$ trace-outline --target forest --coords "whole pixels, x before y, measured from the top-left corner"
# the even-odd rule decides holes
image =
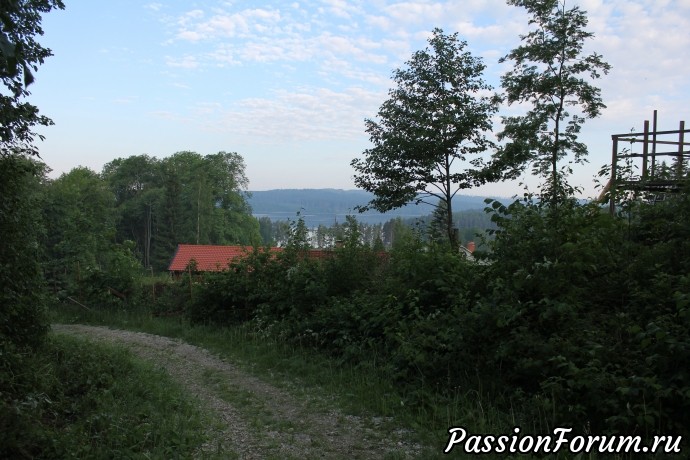
[[[375,194],[371,202],[358,211],[395,209],[425,193],[435,212],[413,223],[398,218],[385,224],[361,225],[353,215],[338,225],[309,229],[299,214],[288,223],[253,218],[248,201],[244,161],[240,153],[201,154],[184,150],[161,159],[142,154],[112,160],[99,173],[80,166],[52,180],[33,145],[32,126],[50,124],[34,107],[21,105],[31,68],[51,53],[32,41],[33,54],[8,45],[22,40],[23,34],[2,35],[3,81],[12,93],[3,97],[0,167],[0,280],[3,287],[0,297],[0,431],[6,436],[0,454],[31,457],[33,450],[59,444],[49,431],[27,443],[22,436],[48,420],[58,425],[64,417],[77,418],[68,404],[58,413],[31,358],[46,354],[69,362],[68,354],[49,348],[50,314],[70,305],[96,312],[132,312],[152,318],[175,317],[186,327],[243,328],[254,336],[291,344],[330,359],[334,366],[377,367],[402,396],[397,404],[423,413],[468,393],[527,432],[542,433],[564,425],[582,434],[690,435],[690,195],[687,155],[681,152],[673,164],[658,164],[650,171],[681,185],[663,197],[614,187],[597,202],[581,203],[567,176],[588,153],[577,137],[584,122],[605,108],[598,91],[581,73],[597,79],[609,69],[598,54],[582,57],[587,19],[578,7],[565,11],[558,2],[508,1],[527,10],[541,30],[522,37],[523,43],[502,59],[515,65],[502,78],[503,96],[483,97],[482,63],[468,54],[458,36],[435,29],[428,45],[393,75],[397,85],[375,119],[365,122],[373,146],[352,162],[358,186]],[[198,272],[192,263],[183,276],[172,278],[165,269],[179,243],[250,246],[249,254],[219,272]],[[456,191],[515,177],[529,170],[543,181],[537,194],[528,193],[508,203],[487,198],[483,212],[453,212]],[[484,136],[486,125],[500,107],[523,103],[531,108],[522,116],[503,117],[497,145]],[[478,250],[468,259],[457,245],[476,238]],[[37,27],[38,13],[27,18],[16,10],[8,21],[28,20],[26,28]],[[330,257],[315,259],[307,255],[313,247],[331,248]],[[454,159],[474,157],[460,173],[450,169]],[[41,2],[43,12],[63,6],[61,1]],[[618,177],[621,184],[636,174],[632,168]],[[262,248],[279,244],[284,248],[277,255]]]

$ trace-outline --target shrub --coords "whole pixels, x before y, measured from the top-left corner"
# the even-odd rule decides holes
[[[592,205],[565,204],[557,210],[530,203],[515,203],[509,207],[496,207],[499,228],[494,243],[486,295],[482,296],[478,309],[495,319],[482,324],[485,335],[494,339],[484,352],[482,374],[490,375],[499,369],[497,385],[529,398],[539,397],[548,408],[548,423],[585,427],[597,432],[627,432],[643,430],[647,433],[672,432],[687,424],[687,410],[690,405],[690,382],[683,362],[688,359],[689,330],[683,307],[684,277],[687,272],[690,252],[681,240],[686,237],[686,226],[677,226],[678,239],[654,240],[638,235],[649,227],[648,213],[656,215],[664,210],[661,206],[652,211],[644,204],[632,210],[636,217],[630,223],[608,216]],[[671,222],[681,213],[676,202],[664,219]]]

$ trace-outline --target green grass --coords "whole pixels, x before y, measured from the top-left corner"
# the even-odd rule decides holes
[[[429,447],[422,458],[444,458],[442,452],[448,440],[448,427],[461,425],[472,428],[474,433],[510,433],[513,426],[512,415],[496,410],[485,396],[474,390],[455,389],[451,396],[423,406],[405,403],[413,398],[401,393],[376,364],[374,359],[354,365],[341,363],[308,349],[279,341],[272,337],[258,334],[245,326],[223,328],[203,326],[191,326],[182,318],[156,318],[144,312],[101,310],[86,311],[78,307],[65,306],[53,311],[53,322],[104,325],[183,339],[189,343],[203,347],[231,361],[240,368],[292,393],[314,405],[315,409],[328,407],[337,408],[346,414],[376,416],[378,429],[382,432],[404,429],[409,430],[411,439]],[[257,404],[249,397],[227,389],[224,399],[239,406]],[[216,376],[209,374],[207,379],[220,385]],[[431,399],[431,388],[427,400]],[[259,418],[261,410],[255,412]]]
[[[66,459],[71,458],[144,458],[149,459],[192,458],[204,440],[202,436],[204,424],[211,423],[199,410],[195,401],[191,399],[162,371],[132,355],[124,349],[60,334],[51,334],[41,353],[29,358],[26,369],[34,374],[23,378],[27,397],[4,407],[0,419],[1,431],[0,458]]]
[[[463,426],[472,434],[511,434],[514,427],[520,425],[523,433],[531,432],[540,433],[547,432],[548,426],[528,426],[523,422],[534,408],[502,403],[502,407],[513,407],[508,412],[497,409],[497,397],[474,389],[455,388],[450,397],[442,397],[428,388],[427,402],[424,406],[404,403],[412,398],[401,393],[376,364],[374,359],[356,365],[344,364],[306,348],[299,347],[253,331],[245,326],[223,328],[202,326],[190,326],[183,318],[157,318],[144,311],[85,310],[78,307],[63,306],[52,311],[53,322],[100,325],[145,332],[181,339],[211,351],[242,369],[285,390],[318,409],[338,409],[344,414],[368,416],[369,423],[382,434],[405,429],[406,436],[426,447],[418,458],[431,459],[449,458],[442,453],[448,441],[448,427]],[[253,395],[228,385],[218,372],[208,371],[204,376],[207,383],[214,386],[223,399],[237,409],[250,424],[254,424],[259,429],[277,423]],[[511,458],[515,459],[536,458],[522,455],[481,454],[482,459]],[[621,455],[605,457],[592,454],[576,458],[588,459],[611,458],[619,459],[632,457]],[[560,459],[573,458],[566,450],[547,458]],[[284,432],[301,428],[284,424],[273,428]],[[402,457],[395,453],[389,453],[382,458],[391,460]],[[457,448],[450,458],[466,458]],[[475,387],[482,388],[481,381]]]

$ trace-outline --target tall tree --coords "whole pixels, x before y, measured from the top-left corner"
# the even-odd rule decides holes
[[[248,196],[246,190],[248,186],[248,180],[246,176],[244,160],[238,153],[221,151],[216,154],[208,155],[204,157],[207,173],[208,185],[214,206],[209,236],[211,240],[219,244],[239,243],[246,244],[258,244],[261,240],[258,221],[251,216],[251,210],[247,200]]]
[[[145,154],[112,160],[103,167],[102,175],[115,196],[119,219],[118,224],[117,241],[122,242],[128,240],[133,240],[141,254],[141,261],[145,267],[151,266],[151,260],[153,240],[154,221],[162,213],[163,201],[163,191],[160,161]]]
[[[45,174],[45,166],[26,158],[38,154],[33,142],[36,134],[32,131],[36,125],[47,125],[52,123],[47,117],[39,116],[37,107],[24,101],[29,94],[27,88],[33,81],[33,72],[52,52],[37,42],[34,37],[42,34],[40,14],[49,12],[53,8],[65,8],[60,0],[1,0],[0,5],[0,130],[0,407],[4,435],[7,422],[11,423],[19,413],[26,410],[27,395],[23,393],[27,375],[33,375],[24,368],[24,354],[28,353],[46,337],[48,323],[43,304],[44,283],[39,264],[38,241],[42,227],[40,218],[37,189]]]
[[[32,128],[37,125],[51,125],[52,121],[48,118],[40,115],[37,107],[22,100],[31,94],[27,88],[35,80],[32,71],[36,71],[46,58],[52,55],[52,51],[42,46],[35,40],[35,36],[44,34],[41,25],[41,14],[46,13],[55,8],[63,9],[65,4],[60,0],[3,0],[0,4],[0,80],[9,94],[0,94],[0,151],[4,156],[16,152],[37,156],[37,151],[33,143],[35,136]]]
[[[482,78],[484,63],[466,51],[467,43],[458,39],[458,34],[444,35],[442,30],[437,28],[433,32],[426,49],[416,52],[403,68],[394,71],[393,79],[398,86],[389,91],[389,99],[383,103],[378,112],[379,121],[366,119],[366,129],[374,146],[364,152],[364,159],[355,159],[350,163],[356,172],[355,185],[374,194],[375,198],[366,206],[361,207],[360,211],[373,208],[383,212],[414,202],[436,205],[439,199],[447,206],[446,230],[451,244],[456,245],[452,217],[452,199],[459,190],[482,184],[487,180],[481,155],[492,145],[485,135],[492,127],[491,118],[497,109],[495,102],[482,94],[492,89]]]
[[[426,226],[427,236],[433,243],[442,244],[447,241],[448,236],[444,229],[447,218],[447,209],[444,201],[439,201],[439,203],[433,212]]]
[[[156,248],[156,260],[168,262],[177,244],[182,243],[205,244],[258,244],[261,240],[258,221],[251,216],[251,210],[247,202],[245,190],[248,184],[243,158],[238,153],[221,151],[216,154],[203,156],[194,152],[183,151],[161,160],[161,168],[163,191],[162,201],[163,205],[157,221],[159,225],[154,241]]]
[[[96,172],[84,167],[77,167],[53,181],[48,181],[45,187],[44,219],[50,231],[46,232],[45,245],[54,277],[60,277],[60,274],[68,274],[71,281],[79,281],[83,276],[87,268],[100,266],[114,241],[115,235],[115,198],[106,184]]]
[[[598,89],[588,81],[597,79],[610,70],[610,65],[604,62],[601,55],[594,53],[583,56],[584,43],[594,35],[585,30],[588,22],[586,13],[576,6],[566,10],[565,0],[508,0],[509,4],[525,8],[531,16],[529,23],[534,28],[527,34],[521,37],[522,43],[498,62],[513,61],[513,68],[500,78],[505,93],[502,99],[509,104],[520,103],[532,104],[532,108],[523,116],[503,117],[504,128],[497,138],[513,141],[506,147],[513,157],[521,157],[533,165],[533,172],[547,178],[544,191],[554,206],[562,196],[570,195],[573,191],[564,180],[569,170],[559,171],[558,162],[572,152],[575,163],[584,162],[587,154],[587,145],[578,141],[578,135],[586,118],[594,118],[605,108]]]

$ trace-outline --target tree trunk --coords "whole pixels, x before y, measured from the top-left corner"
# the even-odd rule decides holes
[[[152,236],[152,225],[151,221],[152,217],[151,205],[150,202],[147,206],[147,210],[145,227],[144,244],[144,266],[145,268],[150,266],[150,252]]]
[[[449,242],[451,249],[455,252],[458,248],[458,243],[456,235],[454,231],[453,222],[452,198],[451,187],[452,186],[450,178],[450,161],[448,155],[446,155],[445,163],[446,193],[446,220]]]
[[[197,224],[196,239],[196,243],[198,246],[200,239],[200,199],[201,185],[199,184],[198,192],[197,207]]]

